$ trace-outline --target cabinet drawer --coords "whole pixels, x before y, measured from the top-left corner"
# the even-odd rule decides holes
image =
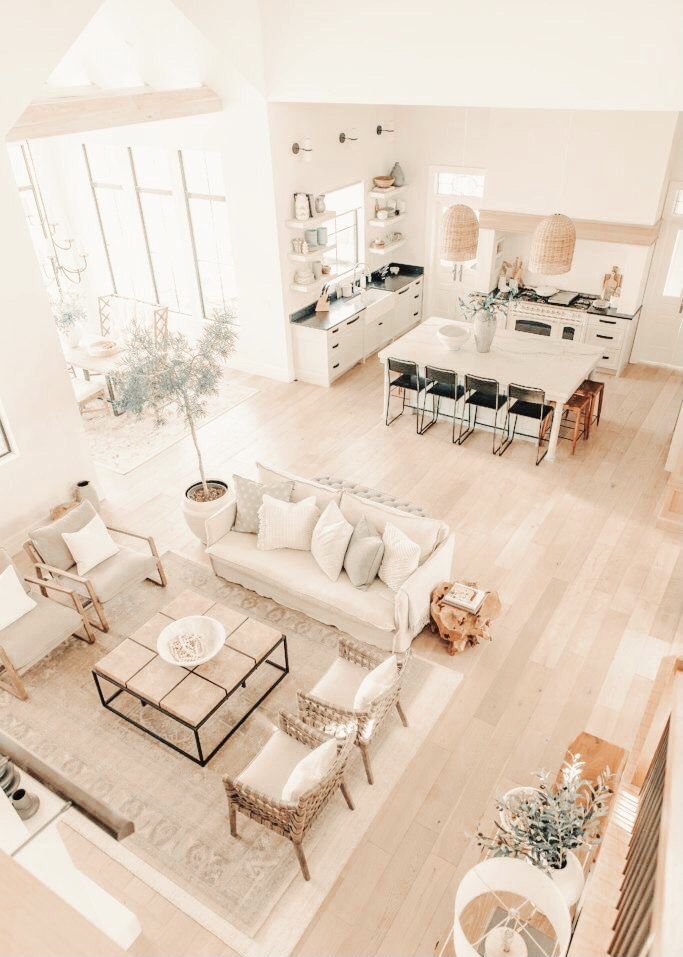
[[[594,327],[590,327],[587,331],[585,341],[600,348],[620,350],[623,339],[623,335],[621,330],[615,330],[608,327],[595,329]]]
[[[620,361],[620,348],[612,345],[603,349],[602,356],[598,364],[597,368],[616,372],[618,370]]]

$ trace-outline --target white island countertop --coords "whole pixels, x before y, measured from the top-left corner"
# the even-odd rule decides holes
[[[561,406],[591,374],[600,360],[602,353],[599,348],[582,343],[501,329],[497,330],[489,353],[477,353],[473,333],[458,351],[449,351],[436,336],[439,327],[452,323],[470,331],[472,324],[431,316],[377,353],[379,360],[384,363],[389,357],[414,362],[422,369],[428,365],[455,371],[464,378],[466,374],[498,380],[503,390],[511,383],[543,389],[547,398]],[[559,434],[560,415],[555,414],[547,458],[554,459]]]

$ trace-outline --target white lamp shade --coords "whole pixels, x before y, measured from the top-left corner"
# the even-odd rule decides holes
[[[479,223],[475,213],[470,207],[462,204],[456,204],[448,208],[443,216],[441,239],[441,259],[450,262],[467,262],[476,258],[479,232]]]
[[[542,220],[536,228],[533,236],[528,268],[531,272],[541,275],[560,275],[570,271],[573,259],[576,237],[575,227],[571,219],[565,215],[556,213]]]
[[[559,953],[564,955],[569,944],[571,927],[569,910],[562,895],[552,880],[543,871],[527,862],[519,859],[491,857],[478,864],[465,874],[458,887],[455,898],[453,933],[456,954],[460,957],[479,957],[479,952],[466,934],[460,920],[466,907],[477,898],[494,893],[513,893],[526,899],[543,914],[552,927],[555,934]]]

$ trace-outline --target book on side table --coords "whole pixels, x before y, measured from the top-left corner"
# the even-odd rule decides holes
[[[447,603],[473,614],[477,613],[481,607],[489,591],[476,588],[465,583],[455,582],[444,596],[442,600]]]

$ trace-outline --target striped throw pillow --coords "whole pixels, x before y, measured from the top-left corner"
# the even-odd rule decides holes
[[[310,551],[313,531],[320,515],[320,511],[316,505],[315,497],[311,497],[298,502],[287,502],[276,499],[264,493],[263,502],[259,510],[259,528],[257,542],[257,547],[262,550],[270,550],[288,548],[299,550]]]
[[[383,534],[384,552],[378,575],[381,580],[393,591],[397,591],[406,579],[418,568],[420,556],[420,546],[414,542],[403,532],[391,523],[386,523]]]

